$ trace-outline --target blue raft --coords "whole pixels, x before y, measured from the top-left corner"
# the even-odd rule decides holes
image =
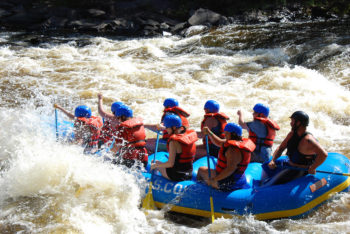
[[[209,197],[211,192],[213,198],[215,217],[224,217],[228,218],[238,215],[247,215],[251,214],[260,220],[266,220],[282,218],[300,218],[305,216],[317,208],[324,202],[328,200],[335,194],[341,192],[349,191],[350,177],[341,174],[350,172],[350,160],[342,154],[336,153],[329,153],[326,161],[317,169],[332,173],[322,173],[318,172],[314,175],[307,175],[285,184],[260,187],[262,168],[260,163],[250,163],[246,170],[247,184],[248,188],[236,190],[231,192],[223,192],[209,187],[195,180],[198,168],[202,166],[207,166],[207,161],[206,157],[200,159],[194,162],[193,180],[177,182],[171,181],[164,178],[157,173],[153,175],[153,198],[157,207],[161,208],[168,204],[171,211],[205,217],[211,217]],[[167,161],[168,154],[164,152],[158,152],[156,156],[156,160],[163,161]],[[216,158],[210,157],[210,168],[215,168],[216,162]],[[151,174],[148,172],[143,173],[147,180],[151,180]],[[149,158],[149,164],[153,158],[152,154]],[[282,155],[281,160],[287,157]]]
[[[318,172],[314,175],[308,175],[294,180],[286,184],[260,187],[261,181],[262,168],[260,163],[250,163],[245,173],[247,180],[246,188],[237,190],[230,192],[224,192],[211,188],[204,184],[196,181],[197,172],[199,167],[208,165],[206,156],[194,162],[194,167],[192,180],[179,182],[169,181],[157,173],[152,176],[149,170],[151,161],[155,156],[150,154],[146,172],[142,173],[149,182],[152,177],[153,185],[152,193],[155,203],[158,208],[169,207],[169,210],[181,213],[205,217],[211,217],[209,197],[212,194],[214,206],[215,217],[222,217],[231,218],[232,216],[253,214],[258,220],[266,220],[282,218],[302,218],[317,208],[323,203],[331,199],[336,193],[349,191],[350,181],[350,176],[344,175],[350,173],[350,160],[344,155],[337,153],[328,153],[327,160],[316,170],[330,172],[328,173],[322,173]],[[60,139],[66,139],[70,140],[74,138],[72,131],[72,123],[67,121],[60,121],[58,124],[58,134]],[[168,153],[164,152],[158,152],[155,159],[164,162],[168,160]],[[216,158],[210,156],[210,168],[215,168],[216,164]],[[287,156],[283,156],[279,158],[282,160]],[[56,127],[50,123],[51,128]]]

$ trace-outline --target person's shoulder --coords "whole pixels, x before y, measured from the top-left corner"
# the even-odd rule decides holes
[[[304,139],[308,142],[313,143],[317,142],[316,138],[311,134],[309,133],[305,135]]]
[[[249,122],[245,122],[245,123],[248,127],[254,123],[254,121],[247,121]]]

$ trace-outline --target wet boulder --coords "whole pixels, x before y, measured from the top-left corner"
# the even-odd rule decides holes
[[[214,25],[218,25],[220,21],[224,17],[219,14],[207,9],[199,8],[201,9],[196,10],[192,16],[188,19],[188,23],[192,26],[199,25],[209,25],[207,26]]]

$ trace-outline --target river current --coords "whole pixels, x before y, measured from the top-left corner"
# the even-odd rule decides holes
[[[204,113],[203,108],[205,101],[212,98],[221,104],[220,110],[228,115],[233,122],[238,122],[237,111],[242,110],[246,120],[250,120],[253,106],[260,101],[270,106],[270,116],[281,126],[274,148],[282,141],[290,129],[290,115],[297,110],[303,110],[309,114],[311,123],[308,128],[328,152],[338,152],[350,157],[350,44],[349,21],[324,22],[274,23],[254,25],[231,25],[203,32],[201,27],[190,28],[187,38],[171,36],[148,39],[117,38],[82,35],[30,35],[20,32],[0,32],[0,39],[0,227],[0,233],[202,233],[348,233],[350,225],[350,197],[348,193],[337,194],[332,201],[325,204],[305,218],[297,220],[285,219],[266,222],[257,220],[252,216],[237,217],[230,219],[218,219],[212,224],[207,220],[167,213],[163,210],[149,212],[147,216],[139,207],[146,183],[136,171],[129,171],[122,167],[113,166],[98,159],[82,155],[82,148],[55,141],[55,134],[43,122],[54,121],[53,103],[57,103],[72,111],[78,104],[87,104],[97,115],[97,93],[103,92],[105,110],[109,110],[111,102],[121,101],[132,107],[135,116],[142,117],[146,123],[158,123],[162,113],[164,99],[170,97],[177,98],[181,107],[191,114],[189,120],[192,127],[198,130]],[[31,43],[33,37],[40,38],[36,44]],[[85,188],[78,196],[76,192],[79,187]],[[155,133],[147,132],[147,137],[154,137]],[[57,118],[66,119],[60,112]]]

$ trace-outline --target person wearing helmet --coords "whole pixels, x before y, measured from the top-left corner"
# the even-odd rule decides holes
[[[238,124],[232,123],[227,123],[224,129],[225,139],[220,138],[207,127],[203,127],[203,133],[208,135],[213,143],[220,147],[220,149],[216,168],[210,170],[210,177],[209,179],[208,167],[200,167],[197,176],[197,180],[203,181],[214,188],[223,191],[230,191],[241,188],[245,188],[247,181],[244,173],[250,161],[251,155],[255,148],[255,144],[249,138],[242,138],[242,128]]]
[[[269,113],[269,107],[261,103],[257,103],[253,109],[253,122],[245,122],[241,110],[238,110],[237,114],[239,118],[238,122],[241,127],[249,132],[249,138],[256,144],[256,148],[252,155],[251,162],[258,162],[262,163],[270,160],[269,159],[272,154],[272,148],[276,134],[276,133],[280,128],[276,122],[269,118],[268,119]]]
[[[161,173],[163,177],[173,181],[177,181],[190,180],[192,177],[193,163],[196,152],[196,147],[195,143],[198,139],[197,134],[194,130],[185,128],[182,124],[181,118],[178,115],[171,114],[164,116],[163,122],[169,137],[167,141],[167,148],[169,153],[169,157],[167,162],[163,162],[157,161],[151,165],[151,170],[157,169]]]
[[[189,128],[189,122],[187,118],[191,115],[190,114],[181,108],[179,107],[179,103],[176,99],[172,98],[166,98],[163,103],[164,108],[162,117],[161,118],[160,124],[146,124],[145,127],[146,128],[150,130],[155,132],[160,131],[162,131],[162,138],[159,142],[158,147],[158,151],[167,151],[166,144],[167,144],[167,140],[169,136],[166,131],[163,125],[162,124],[165,116],[169,114],[174,114],[179,116],[181,120],[184,127]],[[151,138],[147,139],[147,149],[151,152],[153,153],[155,151],[156,139],[154,138]]]
[[[100,93],[96,96],[98,96],[98,111],[104,120],[103,126],[101,130],[101,134],[99,139],[99,143],[98,145],[100,149],[102,147],[101,146],[105,144],[108,146],[110,146],[113,140],[113,135],[116,131],[117,126],[119,125],[119,121],[115,115],[117,108],[124,104],[121,102],[116,102],[112,103],[111,108],[111,110],[112,114],[105,111],[103,107],[103,97],[102,93]]]
[[[124,165],[130,168],[135,165],[136,167],[140,168],[142,163],[145,168],[148,162],[148,152],[147,152],[145,139],[146,137],[145,131],[142,118],[137,117],[133,117],[133,112],[131,108],[124,105],[120,105],[116,110],[114,114],[118,118],[119,124],[116,128],[114,137],[115,139],[115,143],[111,151],[116,153],[116,158],[113,163]]]
[[[205,111],[204,117],[201,123],[201,129],[202,131],[204,127],[208,127],[215,135],[223,139],[225,138],[224,133],[224,128],[226,125],[229,118],[225,113],[221,112],[219,112],[220,108],[220,107],[219,103],[214,100],[209,100],[205,103],[204,108],[204,113]],[[206,142],[204,137],[205,135],[201,132],[197,132],[198,136],[203,139],[203,144],[197,146],[197,151],[196,158],[200,158],[206,155],[207,155],[206,148]],[[218,157],[218,155],[220,148],[214,144],[209,140],[208,142],[209,146],[209,155],[216,157]]]
[[[308,174],[316,174],[316,168],[324,162],[327,156],[327,153],[324,149],[313,136],[311,133],[307,132],[307,127],[309,123],[309,117],[304,111],[296,111],[290,116],[291,120],[290,124],[291,126],[291,130],[281,144],[276,149],[270,162],[263,164],[263,170],[264,172],[263,177],[267,177],[268,182],[264,185],[277,184],[282,184],[305,175]],[[284,160],[277,160],[282,154],[285,149],[287,149],[287,153],[288,159]],[[290,168],[284,168],[283,165],[287,165],[287,167],[295,167],[307,169],[308,170],[294,170]]]
[[[92,116],[91,110],[88,106],[84,105],[80,105],[75,108],[74,114],[73,114],[66,110],[62,107],[57,104],[54,104],[54,108],[61,110],[65,114],[71,119],[74,120],[74,133],[75,143],[84,146],[84,153],[87,154],[96,152],[98,147],[98,140],[101,133],[101,129],[103,124],[101,117]]]

